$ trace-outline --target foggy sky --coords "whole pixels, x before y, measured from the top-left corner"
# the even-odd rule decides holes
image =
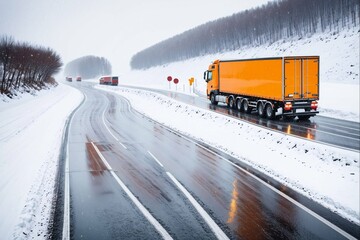
[[[0,0],[0,36],[12,36],[18,41],[52,48],[60,55],[64,64],[74,59],[87,55],[94,55],[107,58],[111,62],[114,74],[119,74],[129,69],[130,58],[136,53],[154,44],[204,23],[247,9],[258,6],[265,3],[269,0],[169,0],[81,0]]]

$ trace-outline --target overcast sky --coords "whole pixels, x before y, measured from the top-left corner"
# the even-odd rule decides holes
[[[130,57],[147,47],[199,25],[247,9],[262,5],[270,0],[131,0],[126,1],[120,0],[0,0],[0,36],[5,35],[14,37],[18,41],[52,48],[61,56],[64,64],[74,59],[87,55],[94,55],[107,58],[112,63],[114,75],[129,70]]]

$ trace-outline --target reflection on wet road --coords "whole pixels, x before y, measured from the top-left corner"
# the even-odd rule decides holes
[[[215,151],[199,143],[179,135],[132,110],[125,99],[93,88],[84,82],[76,85],[86,96],[86,100],[73,117],[70,128],[69,145],[70,199],[71,216],[70,221],[72,239],[157,239],[161,238],[188,239],[214,239],[218,238],[243,239],[343,239],[349,236],[341,230],[339,231],[325,220],[315,214],[311,214],[300,205],[283,196],[279,190],[274,190],[269,184],[233,163],[237,161],[226,155]],[[334,222],[354,234],[357,228],[338,217]],[[296,193],[292,193],[292,199],[302,199]],[[285,186],[280,186],[284,191],[288,191]],[[184,189],[192,198],[184,193]],[[334,214],[328,213],[332,219]]]

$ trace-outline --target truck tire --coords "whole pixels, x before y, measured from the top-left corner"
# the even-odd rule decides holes
[[[241,100],[242,99],[237,99],[236,102],[236,109],[241,112],[243,111]]]
[[[275,112],[271,104],[268,103],[265,108],[265,113],[267,118],[271,120],[275,118]]]
[[[249,105],[247,98],[246,100],[245,98],[242,102],[244,112],[247,113],[251,113],[252,109]]]
[[[258,115],[263,118],[264,116],[265,118],[264,104],[260,102],[261,103],[258,103],[257,107]]]
[[[228,107],[232,109],[236,108],[235,107],[235,102],[233,97],[231,97],[230,96],[229,101]]]
[[[210,98],[211,104],[216,105],[219,103],[215,100],[215,94],[213,93],[211,93]]]

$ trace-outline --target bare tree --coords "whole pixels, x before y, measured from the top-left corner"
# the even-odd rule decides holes
[[[12,37],[5,36],[0,39],[0,60],[2,77],[1,81],[1,93],[3,93],[7,82],[6,79],[6,75],[7,75],[9,71],[8,68],[10,64],[11,59],[13,52],[14,41]]]
[[[53,74],[57,73],[62,65],[60,56],[58,55],[51,49],[42,47],[33,47],[26,43],[17,43],[10,37],[2,37],[0,40],[0,72],[2,77],[1,82],[1,93],[7,93],[13,89],[17,89],[22,85],[30,88],[41,89],[46,81],[50,79]]]

